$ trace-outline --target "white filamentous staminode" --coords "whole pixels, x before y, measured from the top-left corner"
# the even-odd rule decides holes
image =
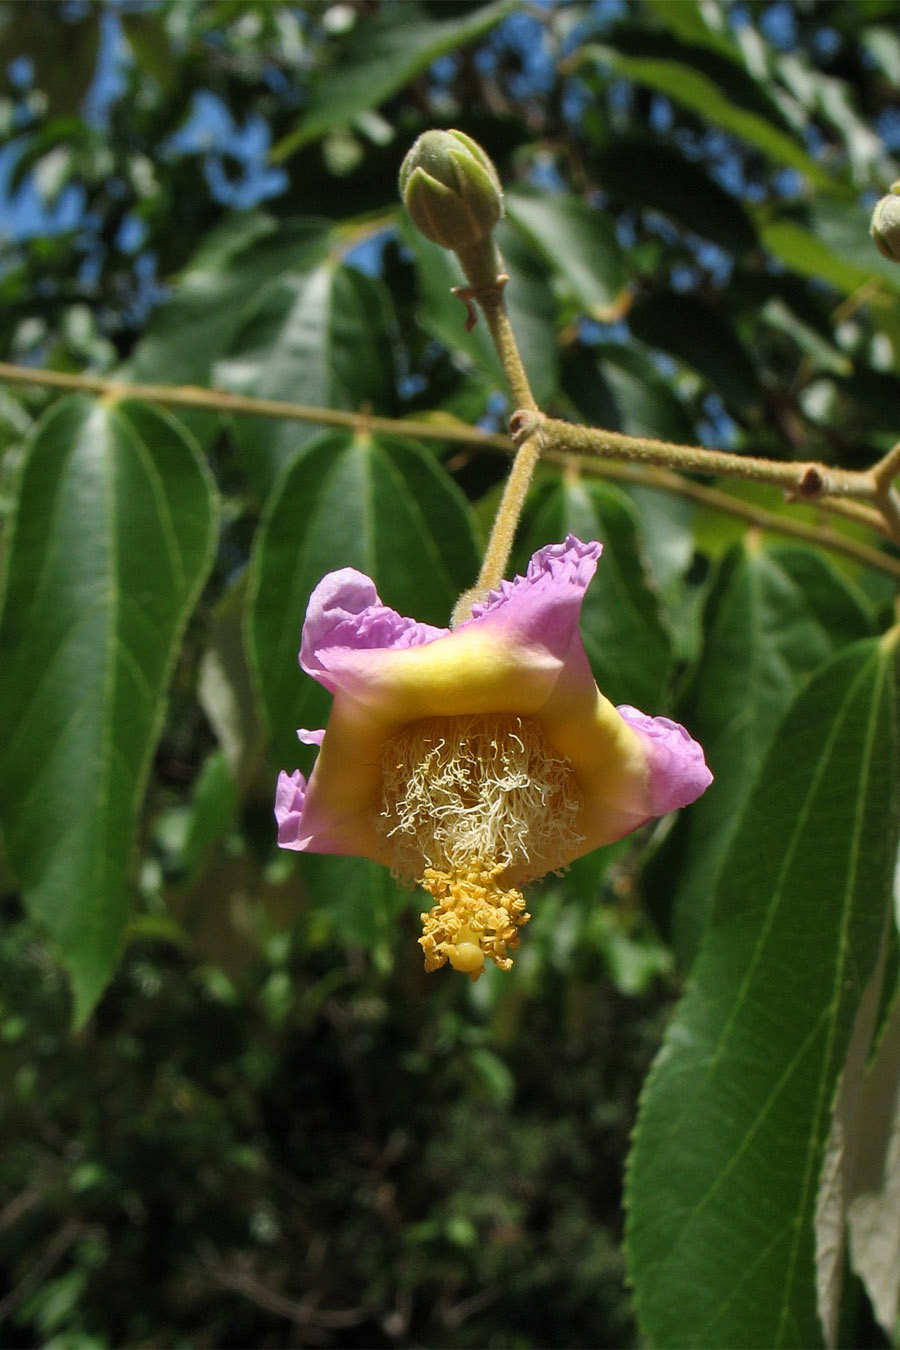
[[[425,867],[460,868],[472,859],[512,869],[520,883],[565,865],[577,852],[582,838],[575,827],[582,801],[570,762],[552,751],[539,725],[529,718],[508,714],[474,714],[426,720],[410,725],[386,743],[381,757],[383,803],[377,826],[391,847],[393,871],[400,876],[417,880]]]

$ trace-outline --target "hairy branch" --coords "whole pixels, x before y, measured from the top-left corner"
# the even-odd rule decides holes
[[[799,473],[819,466],[784,464],[689,446],[672,446],[667,443],[605,431],[593,432],[605,448],[601,454],[596,443],[583,447],[579,433],[587,429],[545,418],[530,409],[512,423],[523,437],[534,418],[555,431],[555,444],[549,444],[542,454],[549,463],[581,462],[586,471],[606,478],[633,482],[697,500],[709,509],[728,514],[772,531],[814,543],[900,579],[900,562],[883,553],[823,527],[813,527],[744,503],[722,492],[689,479],[669,468],[673,449],[697,455],[704,472],[726,475],[756,464],[774,466],[778,477],[762,478],[785,488],[795,484]],[[39,370],[0,362],[0,382],[125,399],[134,398],[165,406],[205,409],[225,414],[250,415],[454,443],[477,449],[509,454],[515,448],[510,437],[449,419],[420,420],[391,418],[282,401],[236,395],[216,389],[136,383],[93,375]],[[900,470],[900,444],[871,469],[857,476],[877,482],[870,504],[845,495],[830,496],[832,477],[826,477],[827,495],[811,498],[817,509],[847,518],[887,537],[894,533],[875,504],[890,488],[893,478]],[[802,494],[790,493],[792,499],[804,499]]]

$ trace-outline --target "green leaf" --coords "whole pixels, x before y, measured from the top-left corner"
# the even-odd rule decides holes
[[[661,709],[670,672],[671,648],[658,597],[647,577],[639,517],[626,496],[612,487],[580,480],[558,482],[551,487],[536,509],[531,510],[517,548],[518,568],[523,570],[531,553],[550,541],[562,541],[570,532],[584,540],[598,539],[605,548],[583,604],[581,632],[598,686],[614,704],[629,703],[653,713]]]
[[[692,368],[712,384],[729,406],[741,414],[747,415],[760,400],[760,389],[753,364],[731,325],[719,309],[697,296],[673,293],[661,293],[644,297],[628,313],[629,326],[636,337],[651,346],[665,350]]]
[[[245,310],[265,285],[281,275],[296,276],[320,266],[332,242],[331,222],[315,219],[279,222],[259,212],[233,217],[209,235],[175,283],[171,300],[155,311],[122,374],[137,382],[211,385],[214,365],[228,350],[244,321]],[[218,413],[184,409],[179,418],[204,443],[211,438],[221,418]]]
[[[413,255],[418,283],[419,312],[416,317],[423,329],[437,339],[451,352],[462,352],[477,370],[497,388],[505,388],[503,369],[492,343],[485,323],[481,320],[466,332],[466,310],[462,301],[452,293],[453,288],[465,284],[463,273],[453,254],[422,236],[404,211],[398,211],[398,233]]]
[[[811,550],[789,547],[768,549],[735,547],[724,557],[706,606],[704,651],[689,692],[679,705],[678,715],[702,745],[716,778],[714,787],[680,818],[651,875],[674,908],[673,938],[681,963],[687,969],[695,955],[710,912],[711,900],[728,848],[759,767],[775,737],[782,717],[810,676],[842,646],[872,633],[872,621],[861,599],[827,560]],[[671,875],[679,877],[672,897]]]
[[[215,364],[214,381],[236,393],[349,410],[368,404],[378,411],[391,411],[396,394],[390,302],[384,283],[345,265],[329,261],[295,275],[283,275],[270,282],[244,310],[225,355]],[[319,433],[314,425],[272,418],[242,416],[235,419],[235,433],[247,475],[261,500],[266,498],[280,470],[299,448]]]
[[[617,140],[596,151],[592,159],[592,168],[604,191],[636,204],[658,210],[699,236],[710,239],[736,255],[755,247],[757,230],[742,203],[713,180],[702,166],[686,158],[674,145],[642,136]],[[666,9],[681,9],[668,3]]]
[[[736,53],[733,41],[723,32],[720,23],[721,11],[718,6],[709,9],[701,0],[683,0],[673,5],[670,0],[648,0],[649,7],[657,19],[682,41],[707,46],[731,60],[735,57]]]
[[[842,376],[849,376],[853,370],[853,362],[831,342],[826,339],[810,324],[806,323],[797,316],[781,296],[773,295],[760,310],[760,318],[764,324],[788,336],[805,356],[809,357],[818,369]]]
[[[207,758],[193,786],[190,803],[186,808],[185,831],[182,858],[185,874],[181,880],[183,885],[188,886],[197,880],[201,873],[207,856],[212,847],[227,831],[232,823],[237,802],[236,785],[225,755],[221,750],[215,750]]]
[[[207,629],[207,643],[198,667],[198,701],[217,739],[229,771],[240,794],[259,767],[264,738],[244,637],[249,571],[245,568],[225,591],[212,614]]]
[[[807,152],[799,141],[754,107],[742,106],[733,98],[731,90],[700,69],[705,57],[702,48],[683,48],[684,60],[675,60],[660,56],[627,55],[610,47],[585,46],[581,56],[594,55],[609,63],[617,74],[665,94],[675,102],[690,109],[704,119],[763,151],[773,162],[794,168],[805,174],[813,185],[827,190],[834,187],[833,180]],[[730,84],[742,77],[744,81],[754,85],[759,96],[762,89],[735,65],[726,73]],[[711,65],[711,56],[707,54],[704,62]]]
[[[332,128],[345,126],[361,113],[377,107],[444,54],[479,40],[516,7],[512,0],[497,0],[458,17],[441,20],[431,19],[421,5],[412,0],[405,0],[404,5],[388,5],[368,19],[359,14],[353,31],[338,49],[336,60],[313,80],[302,119],[297,128],[273,147],[270,158],[279,164]]]
[[[397,439],[326,433],[307,446],[281,479],[256,545],[251,589],[249,639],[266,718],[273,735],[272,762],[289,770],[312,757],[297,744],[295,728],[323,726],[329,700],[327,693],[299,669],[296,661],[309,594],[326,572],[350,565],[374,578],[383,603],[431,624],[446,625],[458,594],[473,583],[479,566],[471,515],[463,497],[431,457],[414,445]]]
[[[889,1339],[894,1336],[898,1313],[898,1270],[900,1266],[900,998],[895,998],[888,1014],[874,1056],[860,1084],[859,1096],[853,1104],[852,1135],[849,1152],[853,1163],[847,1197],[851,1263],[864,1282],[877,1320]]]
[[[572,195],[519,187],[506,193],[506,207],[509,218],[543,256],[550,266],[564,277],[580,307],[588,314],[600,320],[608,320],[618,314],[623,292],[629,280],[623,253],[617,241],[613,223],[599,212]]]
[[[690,1346],[815,1346],[823,1340],[816,1309],[813,1227],[819,1174],[830,1123],[830,1110],[858,1004],[876,966],[888,911],[898,831],[897,638],[898,632],[852,645],[829,662],[792,706],[769,753],[730,848],[704,947],[643,1094],[627,1182],[627,1248],[639,1319],[650,1343]]]
[[[539,405],[545,406],[557,397],[559,388],[559,352],[555,333],[557,305],[551,289],[549,270],[543,259],[528,241],[516,235],[507,222],[502,222],[494,235],[501,250],[509,280],[504,293],[507,310],[519,350],[534,396]],[[481,315],[478,324],[486,326]]]
[[[868,218],[861,205],[821,202],[805,209],[803,221],[784,218],[761,224],[760,237],[764,246],[782,262],[799,274],[826,281],[845,294],[853,294],[863,286],[870,287],[874,278],[896,291],[900,286],[900,268],[877,251],[868,233]]]
[[[890,1256],[897,1250],[900,1210],[889,1191],[896,1190],[896,1164],[887,1158],[892,1130],[891,1122],[898,1081],[897,1003],[887,1017],[870,1075],[866,1072],[884,994],[885,973],[891,951],[891,915],[886,915],[884,939],[875,971],[859,1003],[831,1115],[831,1127],[819,1180],[815,1222],[817,1305],[826,1347],[837,1345],[846,1261],[848,1205],[861,1202],[863,1244],[875,1258],[867,1271],[893,1303],[893,1317],[879,1319],[889,1337],[897,1314],[897,1261]],[[893,1177],[881,1196],[882,1178]],[[887,1271],[891,1288],[884,1289],[883,1276]],[[862,1274],[871,1297],[873,1288]],[[872,1299],[879,1311],[880,1298]]]
[[[695,440],[693,424],[684,407],[647,354],[639,350],[612,343],[603,343],[589,349],[579,347],[570,354],[563,367],[563,387],[584,421],[590,424],[639,436],[647,436],[684,443]]]
[[[831,129],[844,148],[855,180],[861,187],[891,179],[893,164],[884,141],[871,124],[859,115],[855,106],[859,93],[849,82],[819,70],[799,48],[780,54],[770,67],[772,76],[787,89],[796,101],[801,115]]]
[[[59,402],[40,423],[28,450],[8,564],[5,602],[0,628],[0,659],[4,672],[4,695],[0,703],[0,825],[28,910],[48,926],[74,983],[76,1022],[84,1022],[113,972],[127,918],[136,821],[179,638],[210,566],[217,527],[213,485],[195,447],[168,416],[139,403],[95,403],[79,396]]]
[[[259,211],[233,217],[209,234],[176,281],[171,299],[154,313],[127,366],[128,376],[142,382],[167,381],[207,384],[214,363],[226,352],[243,320],[244,306],[255,298],[263,286],[278,276],[308,271],[322,263],[332,242],[332,224],[326,220],[308,219],[280,222]]]
[[[387,868],[365,859],[347,856],[310,854],[303,857],[303,879],[311,894],[314,904],[327,918],[330,927],[342,942],[361,946],[386,965],[395,958],[414,964],[421,961],[421,949],[414,945],[417,934],[414,924],[405,925],[400,932],[414,938],[408,950],[404,950],[398,934],[398,917],[403,912],[417,907],[421,911],[429,906],[430,897],[421,892],[416,896],[396,884]]]
[[[900,38],[894,29],[886,26],[872,26],[865,29],[861,35],[861,44],[868,55],[888,78],[892,85],[900,85]]]

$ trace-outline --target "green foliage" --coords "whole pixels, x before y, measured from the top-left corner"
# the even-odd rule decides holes
[[[671,675],[671,643],[663,610],[644,559],[640,519],[626,496],[612,487],[592,483],[558,481],[535,497],[534,512],[525,521],[518,553],[522,571],[542,540],[565,538],[570,532],[583,539],[596,538],[604,542],[604,553],[596,582],[591,586],[582,611],[583,640],[599,686],[615,704],[631,702],[640,707],[660,707],[664,702]]]
[[[868,238],[869,207],[899,175],[892,130],[900,62],[893,0],[837,0],[826,7],[690,0],[537,6],[438,0],[379,5],[166,0],[147,6],[0,5],[9,191],[0,250],[0,357],[30,366],[313,405],[323,419],[178,406],[6,386],[0,397],[0,817],[4,924],[0,937],[0,1340],[47,1345],[713,1345],[821,1343],[821,1317],[845,1345],[890,1343],[892,1288],[849,1205],[823,1228],[818,1187],[842,1068],[888,1116],[897,941],[887,939],[896,838],[895,574],[819,546],[814,530],[787,545],[636,470],[612,483],[585,461],[542,464],[522,517],[512,563],[570,531],[606,546],[583,610],[583,639],[599,685],[612,700],[680,719],[703,744],[717,780],[702,801],[534,886],[514,970],[469,983],[445,971],[425,978],[416,941],[422,898],[364,859],[279,853],[271,810],[276,771],[311,767],[295,731],[326,725],[329,698],[296,665],[308,593],[328,570],[358,567],[398,611],[440,626],[476,575],[506,459],[459,436],[461,426],[502,429],[511,410],[502,367],[483,321],[467,329],[457,260],[414,230],[396,201],[399,164],[419,133],[456,126],[497,164],[508,208],[495,236],[506,266],[509,317],[543,411],[634,435],[858,469],[898,441],[899,271]],[[816,1242],[841,1242],[847,1217],[854,1277],[842,1292],[839,1260],[817,1307]],[[863,524],[831,524],[892,568],[898,552]],[[863,1198],[886,1234],[895,1231],[888,1186]],[[862,992],[884,966],[882,1009],[857,1021]],[[768,492],[764,505],[782,524],[813,519]],[[628,1176],[627,1281],[621,1176],[636,1123]],[[738,510],[760,499],[719,481]]]
[[[2,709],[0,779],[4,838],[29,911],[45,921],[73,978],[76,1022],[85,1019],[113,973],[128,915],[135,830],[150,757],[155,746],[179,639],[210,565],[216,518],[213,488],[204,463],[175,423],[142,404],[108,405],[77,399],[58,403],[37,428],[23,465],[16,525],[10,544],[0,645],[5,654]]]
[[[309,593],[326,572],[350,565],[372,577],[384,602],[433,624],[444,621],[456,597],[478,575],[474,531],[467,503],[424,451],[397,439],[326,433],[309,444],[284,475],[257,540],[249,617],[249,640],[263,707],[272,734],[276,762],[289,763],[298,756],[294,728],[323,726],[329,700],[320,686],[297,677],[296,657]]]
[[[814,1273],[814,1222],[819,1178],[833,1099],[858,1004],[874,972],[888,922],[898,837],[897,642],[895,636],[854,644],[826,665],[790,709],[743,812],[715,894],[711,921],[688,988],[645,1089],[629,1172],[631,1270],[641,1322],[653,1340],[690,1345],[813,1345],[821,1342]]]
[[[672,904],[672,939],[685,967],[691,963],[710,914],[713,894],[727,864],[727,849],[767,750],[777,741],[781,720],[808,679],[840,647],[871,632],[871,619],[862,600],[826,561],[807,550],[783,547],[772,551],[736,547],[724,556],[706,600],[704,647],[691,686],[679,706],[679,714],[699,735],[716,773],[716,794],[683,815],[653,868],[661,891],[660,908]],[[671,874],[679,878],[672,896]]]

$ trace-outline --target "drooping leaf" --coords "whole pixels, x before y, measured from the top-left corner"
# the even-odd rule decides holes
[[[144,782],[164,710],[164,699],[179,637],[211,563],[217,512],[211,480],[194,446],[170,417],[135,401],[112,405],[75,397],[56,404],[39,426],[28,450],[8,568],[0,638],[4,691],[0,706],[0,819],[9,856],[29,911],[43,922],[56,942],[74,986],[76,1021],[84,1022],[113,972],[128,915],[132,854]]]
[[[573,195],[519,187],[506,193],[506,210],[512,222],[542,254],[550,265],[564,277],[578,303],[589,316],[608,320],[619,312],[622,296],[629,279],[624,257],[611,221]]]
[[[678,708],[678,715],[703,746],[716,779],[714,788],[681,816],[651,874],[652,886],[662,893],[658,904],[674,904],[673,938],[682,966],[687,969],[696,953],[726,854],[761,762],[776,735],[782,717],[811,674],[842,646],[870,634],[872,621],[861,599],[828,561],[811,550],[782,546],[770,549],[735,547],[723,560],[706,606],[704,649],[690,689]],[[670,877],[673,872],[679,881],[672,897]]]
[[[330,222],[313,218],[280,223],[258,211],[233,217],[209,235],[176,281],[170,299],[153,313],[144,334],[121,373],[128,378],[144,383],[212,385],[214,365],[227,351],[245,320],[245,309],[275,277],[300,275],[319,266],[327,255],[332,229]],[[215,412],[184,409],[180,419],[204,444],[212,437],[221,417]]]
[[[207,236],[175,283],[171,298],[155,311],[126,368],[129,376],[137,381],[209,384],[212,366],[226,352],[243,320],[244,308],[272,278],[308,271],[322,263],[331,242],[332,223],[315,218],[279,222],[259,211],[232,217]]]
[[[367,404],[377,411],[389,410],[395,395],[396,372],[394,367],[389,298],[382,283],[351,267],[329,261],[302,273],[283,275],[269,283],[244,310],[241,323],[214,371],[214,382],[236,393],[348,410]],[[271,418],[238,416],[235,420],[235,433],[247,474],[261,500],[267,496],[281,468],[301,446],[318,434],[315,425]]]
[[[851,83],[819,69],[806,53],[799,50],[780,53],[771,64],[772,73],[790,92],[803,116],[816,119],[829,128],[844,147],[855,180],[861,187],[880,180],[890,181],[893,166],[884,141],[871,124],[858,114]]]
[[[900,84],[900,37],[892,27],[874,25],[865,29],[861,35],[861,45],[893,84]]]
[[[264,711],[272,734],[272,762],[289,770],[310,758],[296,742],[295,728],[323,726],[329,696],[297,667],[302,626],[310,593],[326,572],[351,565],[374,578],[384,604],[424,621],[445,626],[458,593],[473,583],[479,563],[468,505],[452,483],[427,454],[405,440],[326,433],[307,445],[281,481],[257,543],[251,591],[249,633],[251,657],[256,669]]]
[[[190,803],[181,808],[182,818],[182,833],[179,842],[180,885],[188,887],[195,883],[202,874],[206,860],[213,846],[228,830],[234,817],[237,800],[236,783],[223,750],[216,749],[207,758],[193,786]]]
[[[756,241],[756,230],[751,217],[739,200],[714,181],[703,167],[685,157],[675,146],[648,137],[618,139],[597,150],[592,158],[592,167],[603,189],[634,204],[658,210],[701,237],[710,239],[737,255],[753,247]],[[683,6],[666,4],[668,10],[677,10]]]
[[[389,964],[394,960],[415,964],[421,961],[421,949],[414,944],[419,935],[414,922],[401,929],[396,920],[404,910],[427,909],[431,898],[421,892],[416,896],[399,886],[387,868],[365,859],[345,856],[310,854],[303,859],[303,878],[317,907],[327,919],[330,927],[342,942],[360,946],[382,963]],[[401,942],[401,933],[410,937],[408,949]]]
[[[669,382],[663,378],[647,354],[635,348],[609,343],[602,343],[590,349],[580,348],[570,354],[563,364],[563,387],[582,418],[590,424],[635,435],[649,436],[684,443],[694,440],[693,423]]]
[[[207,631],[207,644],[200,660],[198,671],[198,700],[216,736],[231,776],[240,792],[258,768],[264,737],[244,640],[244,631],[249,575],[246,568],[235,580],[218,602]]]
[[[761,224],[760,235],[763,244],[782,262],[801,275],[826,281],[844,294],[852,294],[864,286],[871,288],[874,279],[888,289],[888,294],[900,288],[897,266],[878,252],[868,233],[869,218],[861,204],[822,201],[806,207],[802,219],[782,217]]]
[[[552,273],[545,261],[526,239],[517,235],[508,222],[503,221],[494,234],[501,251],[509,279],[504,292],[504,299],[519,349],[535,398],[542,407],[558,397],[559,383],[559,351],[556,338],[555,323],[557,305],[551,288]],[[478,324],[485,324],[480,316]]]
[[[549,489],[529,517],[516,551],[520,571],[532,553],[550,541],[562,541],[570,531],[583,539],[598,539],[605,547],[582,609],[582,636],[599,687],[614,704],[631,704],[651,713],[660,712],[670,672],[671,646],[659,599],[648,580],[639,519],[631,502],[614,487],[589,481],[560,481]]]
[[[495,0],[460,16],[437,19],[430,16],[416,0],[405,0],[405,4],[387,6],[368,20],[361,11],[354,29],[339,47],[334,62],[317,74],[299,126],[274,147],[271,158],[280,163],[332,128],[344,126],[365,111],[376,107],[444,54],[484,36],[515,7],[511,0]]]
[[[874,1058],[866,1070],[854,1119],[855,1167],[848,1195],[848,1217],[851,1265],[863,1281],[877,1319],[888,1338],[895,1334],[900,1296],[900,998],[895,998],[883,1029]]]
[[[467,312],[462,301],[452,291],[466,282],[454,255],[423,237],[402,212],[399,219],[400,233],[414,255],[421,299],[419,320],[424,328],[453,352],[462,352],[493,386],[506,394],[507,386],[501,363],[482,315],[478,314],[477,322],[466,331]],[[507,226],[497,231],[497,238],[508,250],[504,260],[510,278],[504,297],[530,383],[538,403],[544,403],[556,395],[558,386],[558,354],[553,326],[554,302],[545,270],[529,245]]]
[[[898,830],[897,632],[847,647],[828,663],[790,708],[742,815],[718,885],[710,929],[645,1090],[629,1168],[627,1249],[643,1333],[654,1343],[693,1346],[814,1346],[822,1341],[816,1306],[814,1228],[817,1185],[830,1123],[830,1109],[859,1002],[876,966],[889,905]]]
[[[830,341],[823,337],[815,328],[798,317],[781,296],[773,295],[760,310],[760,317],[764,324],[789,337],[804,355],[810,358],[817,369],[841,376],[849,375],[853,368],[851,360]]]
[[[440,246],[426,239],[413,225],[404,210],[398,213],[398,233],[413,255],[417,276],[420,307],[417,318],[423,329],[438,340],[451,352],[461,352],[494,387],[505,391],[506,386],[502,366],[484,322],[480,319],[466,331],[467,314],[463,302],[453,292],[454,288],[465,285],[465,278],[454,255]]]
[[[634,335],[650,346],[665,350],[706,378],[721,395],[726,404],[740,414],[748,414],[759,401],[760,387],[753,364],[732,326],[718,309],[699,297],[674,293],[646,296],[629,311],[629,326]]]
[[[667,0],[648,0],[649,7],[657,19],[682,41],[707,46],[733,62],[736,56],[733,40],[727,32],[723,32],[720,20],[721,11],[717,8],[711,9],[705,6],[701,0],[683,0],[674,6]]]
[[[773,106],[765,106],[763,88],[735,63],[726,61],[704,48],[679,44],[680,59],[672,59],[672,42],[668,39],[665,54],[628,54],[610,45],[601,47],[587,46],[581,50],[583,58],[591,55],[610,65],[617,74],[658,91],[713,124],[763,151],[773,162],[794,168],[805,174],[813,184],[826,190],[834,188],[833,180],[806,150],[801,141],[779,125]],[[743,104],[733,96],[738,89],[747,97]],[[642,45],[647,46],[646,35],[640,34]]]

